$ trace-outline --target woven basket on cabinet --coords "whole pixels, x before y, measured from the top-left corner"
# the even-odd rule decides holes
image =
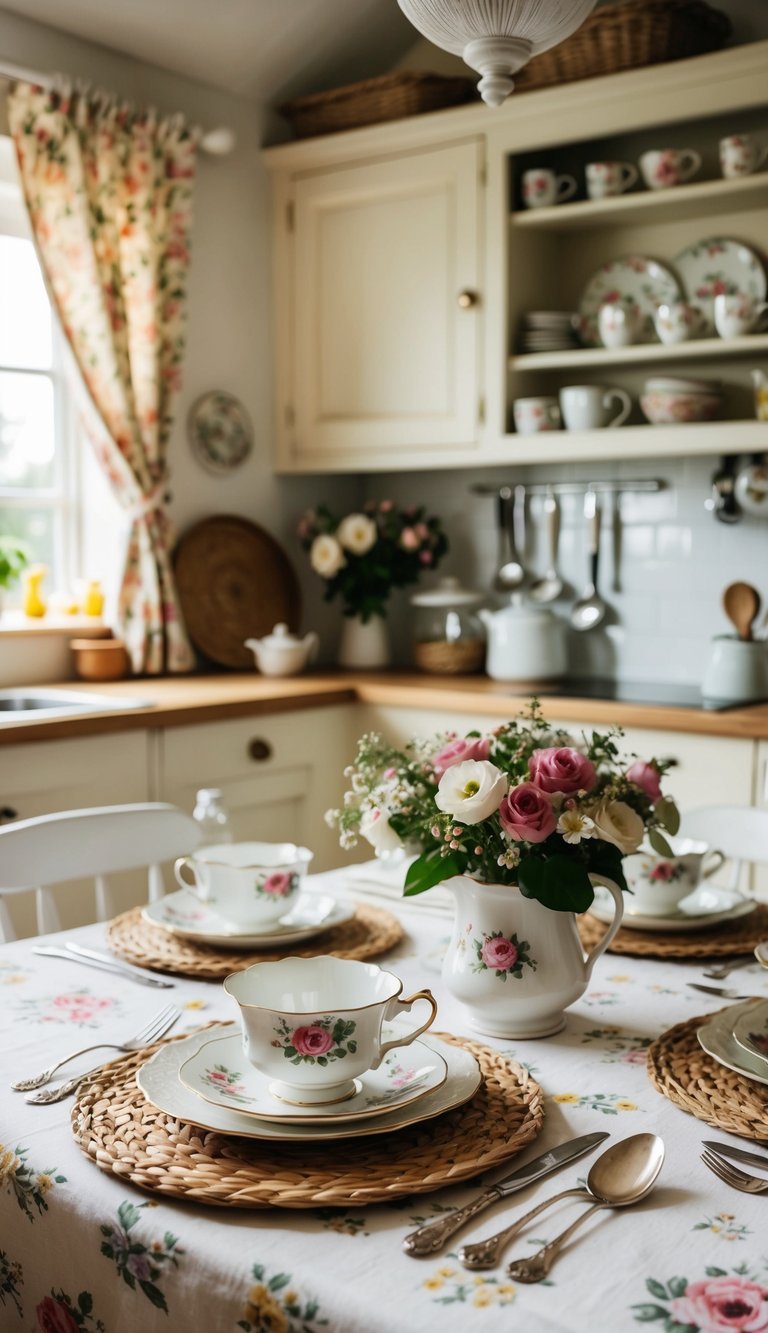
[[[425,72],[402,71],[366,80],[342,87],[301,97],[282,104],[278,110],[289,119],[298,138],[331,133],[397,119],[456,105],[470,100],[476,93],[474,80],[470,77],[447,77]]]

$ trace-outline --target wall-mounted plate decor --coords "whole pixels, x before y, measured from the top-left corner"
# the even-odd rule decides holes
[[[225,391],[213,390],[199,397],[190,408],[187,424],[189,441],[195,457],[206,470],[216,474],[224,474],[243,463],[253,448],[253,427],[246,410],[237,398]]]

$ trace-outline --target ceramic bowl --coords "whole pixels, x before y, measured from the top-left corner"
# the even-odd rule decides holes
[[[717,418],[720,413],[723,401],[721,395],[714,393],[662,390],[645,391],[640,398],[640,406],[647,420],[653,424],[675,424],[679,423],[711,421]]]
[[[118,639],[94,639],[86,638],[70,640],[69,646],[72,652],[75,672],[80,679],[95,681],[105,681],[122,679],[130,674],[130,661],[124,642]]]

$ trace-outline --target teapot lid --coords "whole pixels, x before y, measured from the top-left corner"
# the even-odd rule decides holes
[[[434,608],[467,605],[477,605],[485,598],[483,593],[463,587],[459,579],[454,576],[442,577],[435,586],[412,595],[410,601],[412,605],[417,606]]]
[[[286,623],[281,622],[276,624],[270,634],[263,637],[260,641],[261,645],[274,649],[283,649],[294,648],[298,646],[302,643],[301,639],[291,633]]]

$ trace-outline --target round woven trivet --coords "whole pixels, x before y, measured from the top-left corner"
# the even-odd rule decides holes
[[[661,933],[620,929],[608,948],[608,952],[638,956],[682,959],[720,957],[749,953],[768,936],[768,907],[759,904],[752,913],[731,922],[724,922],[709,930],[665,934]],[[578,918],[578,928],[583,946],[589,950],[602,938],[608,926],[588,913]]]
[[[403,937],[404,931],[396,917],[385,909],[356,903],[354,917],[333,927],[303,944],[265,950],[250,949],[242,952],[220,949],[182,938],[145,920],[141,908],[135,908],[113,919],[106,927],[107,942],[112,951],[130,963],[147,968],[205,980],[221,980],[233,972],[262,961],[274,961],[287,957],[312,957],[322,954],[345,958],[362,960],[376,956],[394,947]]]
[[[697,1029],[708,1021],[708,1017],[695,1017],[677,1025],[665,1032],[650,1045],[647,1052],[647,1071],[653,1085],[675,1105],[720,1130],[768,1143],[768,1088],[721,1065],[701,1048],[697,1039]]]
[[[73,1134],[78,1145],[100,1168],[144,1189],[171,1197],[236,1208],[270,1206],[289,1208],[373,1204],[452,1185],[499,1166],[531,1142],[543,1127],[542,1090],[521,1065],[480,1043],[440,1033],[441,1039],[470,1051],[477,1059],[483,1079],[477,1092],[467,1103],[438,1117],[381,1136],[353,1138],[343,1142],[278,1144],[209,1132],[169,1116],[149,1102],[135,1084],[136,1070],[159,1046],[115,1060],[81,1085],[72,1113]]]

